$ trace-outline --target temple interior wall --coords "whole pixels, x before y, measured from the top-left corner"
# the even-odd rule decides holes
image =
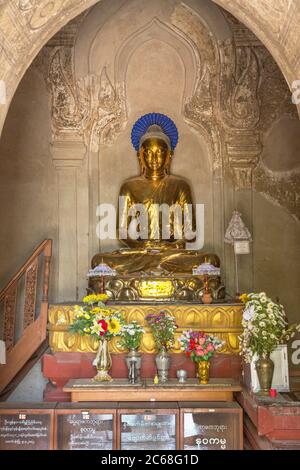
[[[253,236],[250,254],[239,258],[240,290],[265,291],[285,304],[291,321],[299,319],[298,303],[300,291],[299,159],[299,121],[285,82],[280,71],[263,45],[242,25],[237,36],[234,20],[209,1],[175,1],[112,0],[101,2],[64,29],[47,44],[24,76],[11,105],[0,143],[1,231],[0,278],[2,287],[43,239],[52,237],[54,246],[50,294],[50,302],[77,301],[85,292],[87,272],[91,258],[98,250],[112,250],[118,246],[117,242],[105,241],[100,243],[96,236],[96,208],[99,203],[116,203],[120,185],[125,178],[138,174],[138,162],[130,141],[131,128],[136,119],[145,113],[154,111],[168,114],[178,126],[180,139],[173,161],[172,172],[186,178],[192,186],[195,202],[205,204],[205,250],[215,252],[221,257],[223,274],[229,294],[235,293],[233,249],[223,243],[224,234],[233,210],[238,208]],[[97,99],[102,109],[97,113]]]

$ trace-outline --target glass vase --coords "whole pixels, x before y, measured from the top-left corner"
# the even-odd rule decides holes
[[[209,380],[209,374],[210,362],[208,361],[199,361],[198,364],[198,373],[199,383],[202,384],[208,384]]]
[[[158,374],[159,382],[163,383],[167,382],[169,377],[170,357],[166,350],[162,349],[156,357],[155,360]]]
[[[93,381],[98,382],[109,382],[113,380],[108,373],[112,366],[112,361],[111,356],[109,350],[109,340],[105,339],[100,339],[99,344],[98,351],[96,357],[93,362],[93,364],[97,369],[97,373],[93,380]]]

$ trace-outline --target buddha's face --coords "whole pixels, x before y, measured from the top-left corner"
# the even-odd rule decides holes
[[[157,176],[165,174],[165,170],[167,169],[170,162],[170,150],[167,145],[164,141],[160,139],[153,138],[151,139],[147,139],[142,145],[140,149],[139,155],[141,160],[141,163],[147,174]]]

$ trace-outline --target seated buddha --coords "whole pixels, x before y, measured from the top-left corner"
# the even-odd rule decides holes
[[[209,262],[219,267],[219,258],[215,255],[206,255],[202,252],[185,249],[186,242],[192,242],[196,235],[195,207],[193,203],[191,188],[187,182],[181,177],[170,174],[170,168],[174,150],[178,140],[178,135],[176,126],[168,117],[160,114],[150,114],[144,116],[137,121],[132,130],[132,142],[137,152],[141,170],[141,175],[126,180],[121,187],[119,195],[119,214],[117,226],[119,240],[125,247],[111,253],[97,253],[92,260],[92,268],[103,262],[107,264],[120,275],[143,274],[192,274],[193,268],[204,262]]]

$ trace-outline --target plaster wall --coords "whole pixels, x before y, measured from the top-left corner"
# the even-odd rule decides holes
[[[299,168],[299,124],[291,110],[279,119],[267,111],[262,112],[261,134],[262,152],[259,156],[259,169],[253,172],[253,186],[242,188],[236,184],[229,168],[225,128],[228,124],[217,110],[220,104],[216,101],[212,112],[208,106],[201,117],[192,121],[184,108],[191,99],[198,99],[193,109],[202,109],[207,99],[203,89],[197,94],[197,82],[207,64],[211,74],[211,88],[216,84],[220,52],[205,56],[204,50],[213,51],[220,41],[232,40],[233,34],[230,24],[220,10],[209,2],[186,1],[184,11],[180,1],[124,1],[102,1],[91,10],[80,25],[71,48],[74,60],[73,77],[67,76],[72,90],[77,81],[89,76],[100,77],[105,72],[105,91],[113,117],[120,127],[105,129],[91,137],[90,128],[83,138],[77,129],[71,129],[67,138],[53,117],[53,93],[46,83],[55,47],[48,46],[41,59],[28,70],[13,100],[0,143],[1,240],[1,283],[2,287],[43,238],[53,238],[54,246],[50,298],[52,302],[78,300],[84,293],[86,283],[85,274],[92,256],[101,246],[95,234],[97,221],[96,207],[99,203],[116,202],[120,186],[123,180],[138,173],[138,163],[130,142],[130,134],[133,123],[142,114],[153,111],[166,113],[177,123],[180,137],[171,171],[186,178],[192,186],[195,202],[205,203],[205,249],[216,251],[222,259],[223,272],[229,292],[233,294],[235,289],[232,249],[221,242],[233,209],[239,209],[253,236],[252,254],[240,259],[240,290],[264,290],[273,297],[279,296],[286,305],[291,321],[298,319],[299,285],[299,249],[300,229],[297,208],[299,189],[296,184]],[[204,130],[203,122],[216,122],[221,150],[218,157],[222,164],[217,164],[214,145]],[[198,18],[208,34],[181,26],[188,12],[192,12],[191,20]],[[118,96],[126,112],[117,115],[111,96]],[[110,250],[118,246],[116,242],[102,241],[101,250]],[[213,46],[202,49],[199,37],[213,41]],[[240,95],[249,101],[248,89],[244,88]],[[255,175],[258,170],[263,176],[258,183]],[[294,202],[286,204],[294,194]]]

